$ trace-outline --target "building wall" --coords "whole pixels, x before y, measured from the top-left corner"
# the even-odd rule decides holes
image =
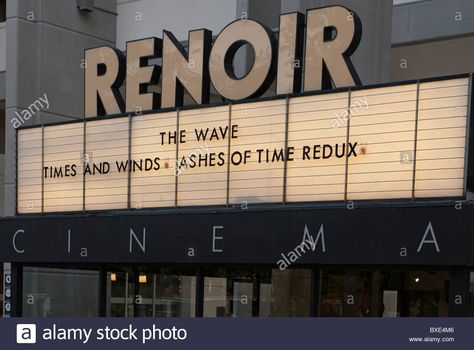
[[[153,36],[161,38],[163,29],[170,31],[181,41],[185,41],[188,37],[188,31],[195,29],[206,28],[212,31],[213,35],[217,35],[227,24],[236,19],[238,0],[160,0],[159,4],[154,0],[140,0],[136,1],[124,0],[118,0],[117,5],[118,16],[117,21],[117,47],[124,50],[127,41],[149,37]]]
[[[116,2],[108,0],[95,0],[94,10],[90,12],[79,11],[75,0],[8,0],[7,4],[6,65],[6,119],[5,123],[6,141],[5,164],[5,212],[7,216],[15,214],[15,131],[11,122],[15,116],[15,112],[19,112],[33,103],[40,97],[46,95],[49,102],[48,108],[43,108],[24,124],[33,124],[71,119],[83,118],[83,69],[81,65],[84,55],[84,49],[102,45],[115,45],[116,31]]]
[[[427,0],[419,2],[414,2],[402,4],[393,7],[392,36],[392,45],[398,45],[412,43],[430,40],[437,40],[450,37],[454,37],[474,34],[474,8],[472,0]]]
[[[390,73],[390,81],[397,81],[440,76],[470,72],[474,72],[474,11],[473,0],[428,0],[430,1],[413,2],[394,6],[392,29],[392,55]]]
[[[0,22],[0,72],[4,72],[6,68],[6,22]]]
[[[474,36],[470,36],[444,40],[430,41],[412,45],[396,46],[392,48],[391,77],[391,81],[399,81],[458,74],[469,72],[474,72]]]

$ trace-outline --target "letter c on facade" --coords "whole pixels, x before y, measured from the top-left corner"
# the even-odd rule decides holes
[[[22,229],[18,229],[13,236],[12,243],[14,249],[18,254],[22,254],[24,253],[24,249],[21,250],[17,248],[16,243],[16,239],[18,234],[23,233],[24,233],[24,230]]]

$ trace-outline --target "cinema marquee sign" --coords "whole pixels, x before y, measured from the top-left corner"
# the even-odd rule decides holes
[[[85,108],[88,118],[82,121],[18,129],[17,139],[17,209],[19,213],[31,213],[217,205],[234,205],[247,207],[249,203],[276,203],[441,197],[464,198],[466,186],[467,142],[471,80],[468,76],[368,88],[354,87],[359,81],[348,58],[360,40],[360,22],[355,14],[340,6],[307,11],[303,94],[298,94],[302,78],[301,69],[292,63],[302,57],[304,15],[296,13],[281,16],[277,63],[275,58],[276,44],[271,31],[255,21],[243,20],[233,22],[220,33],[211,48],[209,31],[190,31],[188,54],[169,32],[164,32],[162,40],[154,38],[127,43],[127,61],[117,50],[104,47],[87,50]],[[245,42],[251,43],[255,54],[255,62],[245,77],[236,79],[231,63],[236,51]],[[159,107],[180,107],[185,89],[197,103],[208,103],[209,79],[226,102],[195,108],[168,108],[157,112],[135,113]],[[270,99],[247,101],[265,92],[277,71],[277,96]],[[161,96],[147,91],[147,86],[157,82],[161,72]],[[162,67],[145,65],[146,59],[162,56]],[[127,79],[125,104],[118,90],[126,73]],[[332,91],[307,93],[329,87],[347,87]],[[92,118],[101,114],[118,115],[106,118]]]
[[[353,90],[229,104],[140,115],[87,120],[18,130],[18,212],[29,213],[207,205],[246,205],[250,203],[273,203],[440,197],[463,197],[465,188],[467,118],[469,77]]]

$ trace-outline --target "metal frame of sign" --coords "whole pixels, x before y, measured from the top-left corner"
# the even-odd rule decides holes
[[[180,111],[222,106],[234,106],[242,103],[270,101],[280,99],[287,102],[286,115],[285,138],[289,137],[288,136],[288,102],[289,98],[294,97],[320,95],[341,92],[347,92],[352,93],[361,90],[366,90],[384,87],[391,87],[412,84],[416,84],[440,81],[459,78],[469,78],[469,87],[465,149],[464,184],[463,197],[453,197],[456,199],[462,199],[466,198],[466,193],[474,187],[473,181],[474,167],[474,162],[470,161],[474,154],[474,147],[470,141],[473,131],[470,126],[474,108],[472,92],[472,73],[435,78],[431,78],[373,85],[317,91],[274,96],[266,98],[251,99],[235,102],[231,102],[213,103],[205,105],[194,105],[183,107],[144,111],[139,115],[144,115],[164,112],[177,111],[178,115]],[[43,133],[46,126],[60,125],[76,123],[84,123],[84,127],[88,121],[113,119],[119,117],[128,117],[130,125],[135,113],[124,113],[100,117],[91,117],[78,121],[69,121],[46,123],[40,125],[22,126],[16,130],[16,155],[15,159],[16,169],[16,174],[18,177],[18,130],[41,127]],[[29,215],[18,212],[18,180],[16,177],[15,186],[15,201],[16,213],[19,215]],[[426,198],[415,198],[413,195],[412,198],[404,199],[393,199],[392,202],[417,202]],[[286,205],[286,176],[284,176],[283,189],[283,199],[282,203],[275,203],[270,205]],[[322,201],[320,202],[304,202],[308,204],[326,205],[332,202],[341,202],[339,201]],[[107,210],[87,210],[87,212],[122,211],[125,209],[109,209]],[[125,210],[138,211],[147,209],[134,209],[130,204],[130,198],[128,198],[128,208]],[[63,212],[69,214],[86,212],[84,206],[82,211],[69,211]],[[227,203],[220,205],[210,205],[214,207],[230,206],[227,193]],[[430,198],[431,202],[452,197]],[[384,200],[375,199],[370,201],[376,203]],[[286,175],[287,164],[285,159],[284,172]],[[185,207],[177,207],[175,204],[175,210],[181,210]],[[42,180],[42,192],[44,189],[44,177]],[[347,187],[345,193],[345,199],[347,202]],[[130,175],[127,183],[130,188]],[[285,147],[289,140],[285,139]],[[128,197],[130,197],[130,189],[128,189]],[[43,211],[36,215],[44,215]],[[42,208],[44,199],[42,195]],[[415,141],[415,153],[416,151],[416,139]],[[42,142],[44,147],[44,137]],[[128,141],[131,142],[130,136]],[[415,165],[413,170],[415,173]],[[60,211],[56,213],[64,213]]]

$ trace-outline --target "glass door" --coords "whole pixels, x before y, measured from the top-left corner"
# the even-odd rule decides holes
[[[207,269],[204,278],[204,306],[203,317],[250,317],[259,315],[259,305],[258,290],[262,276],[261,271],[242,268],[243,269],[229,269],[222,268],[218,269]]]
[[[289,269],[282,271],[278,269],[262,268],[222,268],[218,269],[206,269],[204,280],[204,317],[293,317],[298,316],[305,317],[309,316],[311,273],[310,269]]]
[[[196,276],[191,271],[182,271],[174,269],[163,268],[155,270],[145,269],[139,271],[115,272],[108,272],[108,302],[107,315],[113,317],[195,317]]]

